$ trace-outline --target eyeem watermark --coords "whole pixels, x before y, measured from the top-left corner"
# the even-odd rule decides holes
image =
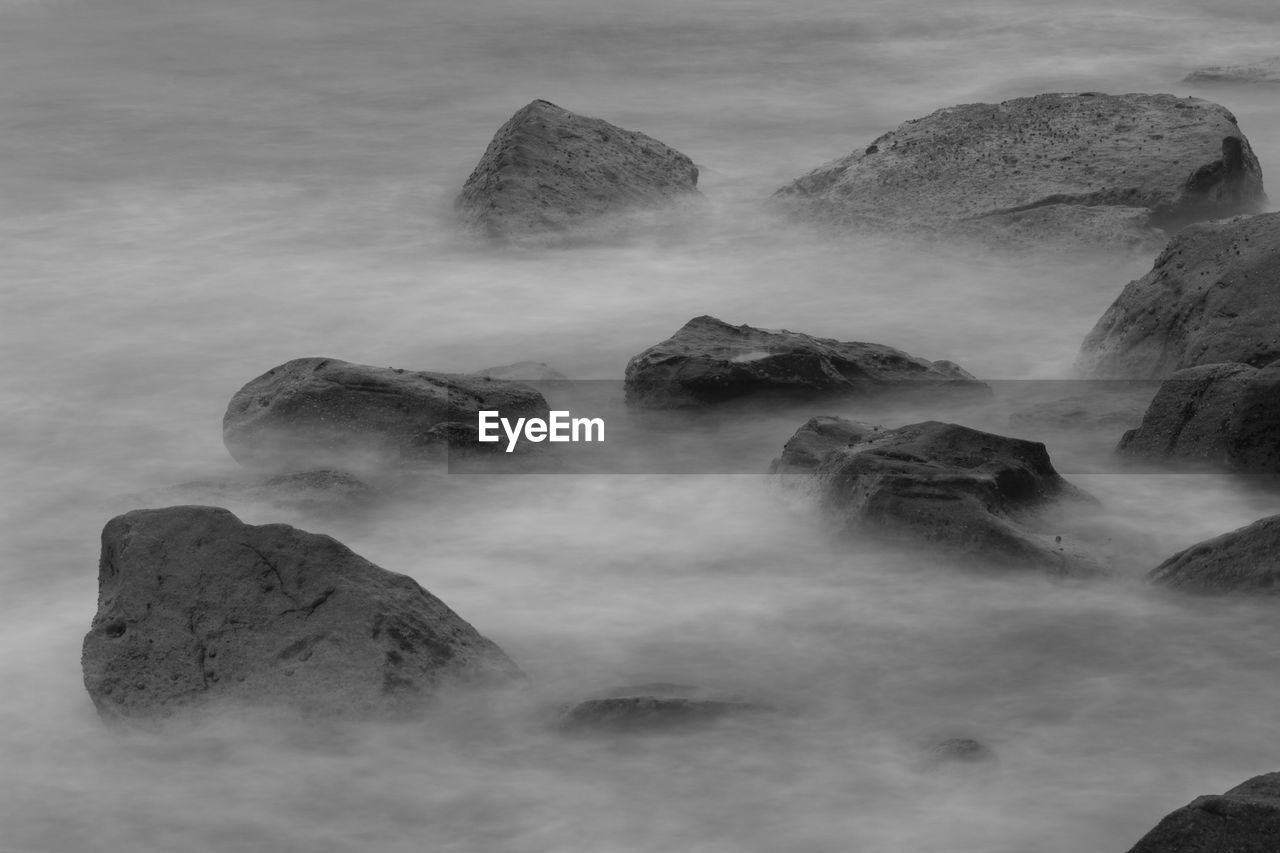
[[[520,439],[536,443],[544,441],[559,442],[604,442],[604,422],[602,418],[574,418],[569,411],[551,410],[547,421],[540,418],[519,418],[513,423],[495,410],[478,411],[478,441],[488,443],[500,442],[502,438],[498,431],[500,426],[508,441],[506,452],[511,453]]]

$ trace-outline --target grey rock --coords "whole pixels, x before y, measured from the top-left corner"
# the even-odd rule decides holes
[[[799,484],[814,493],[819,510],[838,532],[854,535],[873,535],[926,545],[980,566],[1033,567],[1052,575],[1094,575],[1103,569],[1098,560],[1077,548],[1067,537],[1044,529],[1042,513],[1065,503],[1096,504],[1095,500],[1063,479],[1054,469],[1043,444],[981,432],[963,426],[932,421],[868,433],[865,425],[848,422],[842,427],[854,443],[843,442],[840,429],[829,421],[818,425],[833,446],[816,467],[811,466],[820,444],[812,420],[800,430],[811,434],[789,461],[774,462],[774,472],[812,470]]]
[[[1255,777],[1221,795],[1202,796],[1168,815],[1130,849],[1129,853],[1276,853],[1280,843],[1280,773],[1270,773]]]
[[[971,738],[952,737],[938,742],[929,747],[925,762],[926,769],[935,770],[950,766],[963,765],[990,765],[998,762],[996,754],[984,744]]]
[[[687,731],[713,724],[733,715],[762,710],[762,706],[737,697],[698,687],[667,683],[655,683],[616,688],[564,708],[557,725],[561,731],[578,734],[638,734]]]
[[[1138,427],[1125,433],[1116,449],[1124,456],[1152,461],[1203,464],[1248,473],[1280,473],[1280,362],[1260,370],[1245,364],[1231,363],[1199,366],[1179,371],[1163,382]]]
[[[796,217],[839,228],[954,234],[1016,248],[1057,244],[1094,248],[1157,248],[1167,237],[1158,229],[1173,230],[1187,222],[1258,211],[1264,203],[1261,168],[1246,138],[1229,110],[1208,101],[1163,94],[1054,93],[1010,100],[997,104],[967,104],[943,109],[906,123],[847,156],[828,163],[775,192],[774,200]]]
[[[968,393],[989,393],[989,388],[950,361],[931,362],[881,344],[837,341],[784,330],[768,330],[728,324],[712,316],[700,316],[689,321],[673,336],[631,358],[624,373],[627,403],[648,408],[698,407],[745,398],[777,398],[795,401],[888,392],[957,390]]]
[[[536,100],[518,111],[499,129],[454,203],[463,225],[494,239],[520,241],[571,232],[608,215],[669,206],[678,201],[701,197],[696,188],[698,171],[689,157],[644,134],[626,130],[599,119],[579,115],[543,100]]]
[[[543,362],[522,361],[509,364],[491,367],[476,371],[473,375],[483,378],[511,381],[530,382],[553,381],[563,381],[569,379],[566,375]]]
[[[358,365],[331,358],[301,358],[280,365],[247,384],[232,397],[223,419],[223,440],[230,454],[244,466],[281,471],[326,468],[350,469],[373,468],[436,458],[447,449],[452,452],[500,449],[500,444],[475,444],[478,411],[497,410],[505,417],[547,417],[549,407],[540,393],[527,385],[464,374],[438,373]]]
[[[1186,592],[1206,594],[1238,593],[1265,594],[1280,594],[1280,516],[1270,516],[1241,528],[1197,544],[1167,559],[1149,573],[1149,579],[1158,585]]]
[[[1145,276],[1129,283],[1085,338],[1075,366],[1082,375],[1096,378],[1163,379],[1182,369],[1200,365],[1237,362],[1259,367],[1280,358],[1280,293],[1273,285],[1280,276],[1280,212],[1188,226],[1174,237]]]
[[[289,708],[302,714],[349,717],[411,714],[420,711],[438,691],[449,687],[504,685],[524,677],[504,652],[411,578],[385,570],[361,558],[336,540],[281,524],[248,526],[227,510],[213,507],[180,506],[128,512],[109,521],[102,533],[98,609],[83,643],[82,664],[85,687],[103,719],[155,720],[185,708],[191,710],[233,705]]]

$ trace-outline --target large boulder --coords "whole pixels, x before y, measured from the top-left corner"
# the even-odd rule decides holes
[[[1144,460],[1198,463],[1251,473],[1280,473],[1280,363],[1261,369],[1237,363],[1198,366],[1179,371],[1163,382],[1147,410],[1139,427],[1125,432],[1116,450],[1123,455]]]
[[[1099,378],[1162,379],[1186,367],[1234,361],[1260,367],[1280,358],[1280,292],[1274,285],[1280,274],[1280,212],[1188,226],[1171,241],[1145,276],[1129,283],[1084,340],[1075,368],[1083,375]]]
[[[1266,84],[1280,84],[1280,57],[1272,57],[1258,62],[1232,65],[1203,67],[1192,72],[1185,78],[1185,82],[1202,85],[1213,84],[1247,84],[1251,85]]]
[[[1159,247],[1166,237],[1158,229],[1173,229],[1191,221],[1260,210],[1264,200],[1260,166],[1234,116],[1216,103],[1171,95],[1042,94],[993,104],[967,104],[944,109],[904,124],[849,155],[822,166],[777,191],[773,197],[795,216],[831,226],[950,233],[1013,246],[1051,244],[1126,247]]]
[[[536,100],[521,109],[499,129],[455,201],[455,209],[464,225],[495,239],[516,240],[562,234],[610,214],[666,206],[678,200],[699,196],[696,189],[698,170],[687,156],[642,133],[626,130],[599,119],[579,115],[543,100]]]
[[[959,366],[947,361],[929,361],[881,344],[837,341],[784,330],[769,330],[731,325],[711,316],[699,316],[688,322],[670,338],[645,350],[630,360],[625,371],[626,398],[630,404],[658,409],[714,404],[747,397],[768,397],[798,400],[889,391],[957,389],[980,392],[990,390]]]
[[[182,709],[226,704],[287,707],[309,714],[349,716],[412,713],[443,688],[453,685],[499,685],[523,678],[521,672],[500,649],[412,579],[377,567],[332,538],[281,524],[247,525],[225,508],[180,506],[128,512],[109,521],[102,533],[98,609],[83,645],[82,664],[85,685],[101,717],[155,719]]]
[[[1275,853],[1280,847],[1280,773],[1270,773],[1255,777],[1221,795],[1201,796],[1165,817],[1131,849],[1128,853]]]
[[[813,494],[824,517],[840,532],[925,543],[980,565],[1034,567],[1055,575],[1089,575],[1101,571],[1100,563],[1046,526],[1042,512],[1064,502],[1096,504],[1092,498],[1066,481],[1053,468],[1044,444],[981,432],[963,426],[932,421],[886,430],[829,417],[811,420],[799,430],[770,469],[792,485]]]
[[[1149,573],[1150,581],[1162,586],[1187,592],[1211,594],[1230,593],[1280,593],[1280,516],[1270,516],[1241,528],[1197,544],[1172,556]]]
[[[498,410],[503,417],[548,417],[548,404],[539,392],[527,385],[467,374],[450,374],[356,365],[335,358],[300,358],[278,366],[248,383],[232,397],[223,419],[223,440],[230,454],[244,466],[277,470],[368,467],[430,459],[446,448],[472,450],[501,448],[500,444],[475,444],[479,410]]]

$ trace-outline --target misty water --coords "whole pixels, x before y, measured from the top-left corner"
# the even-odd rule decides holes
[[[1121,429],[1012,426],[1027,400],[1077,395],[1070,368],[1082,338],[1126,282],[1150,268],[1151,255],[1014,257],[886,239],[836,240],[772,219],[761,200],[789,180],[937,107],[1054,91],[1169,92],[1215,99],[1234,111],[1267,173],[1280,166],[1280,104],[1271,90],[1191,88],[1180,80],[1191,68],[1271,56],[1280,26],[1274,2],[863,2],[724,0],[623,3],[408,0],[0,0],[0,238],[3,567],[0,584],[0,851],[954,851],[960,853],[1124,851],[1173,807],[1280,767],[1274,727],[1280,700],[1280,623],[1270,602],[1184,599],[1149,589],[1142,575],[1174,551],[1280,510],[1280,493],[1244,477],[1122,470],[1109,455]],[[234,391],[272,366],[305,355],[424,370],[467,371],[520,360],[545,361],[574,379],[599,380],[601,412],[629,438],[626,472],[434,477],[392,487],[373,511],[346,513],[283,505],[227,490],[222,501],[248,523],[285,522],[334,536],[381,567],[411,575],[501,646],[531,677],[528,692],[489,703],[456,696],[419,723],[360,726],[224,718],[162,735],[112,732],[99,721],[80,680],[79,646],[96,607],[98,534],[111,515],[160,501],[177,484],[245,477],[221,443],[221,416]],[[1027,574],[963,572],[930,555],[831,538],[761,475],[793,430],[812,414],[869,415],[856,404],[689,425],[690,441],[645,440],[616,387],[627,359],[698,315],[849,340],[877,341],[999,381],[985,406],[873,412],[892,426],[934,416],[1045,442],[1060,472],[1101,500],[1104,509],[1063,522],[1112,561],[1110,577],[1066,584]],[[692,221],[605,244],[518,250],[479,246],[454,230],[450,203],[499,124],[534,97],[650,134],[694,158],[708,204]],[[558,704],[614,686],[657,681],[706,685],[773,708],[700,731],[641,738],[565,738],[546,725]],[[976,737],[996,751],[998,765],[927,772],[920,759],[944,737]]]

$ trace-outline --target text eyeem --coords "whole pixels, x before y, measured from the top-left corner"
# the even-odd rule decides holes
[[[539,418],[518,418],[513,422],[506,418],[502,418],[497,410],[483,410],[478,412],[478,441],[488,443],[500,442],[502,438],[498,431],[500,427],[505,434],[508,442],[505,452],[511,453],[520,439],[532,442],[604,442],[604,422],[602,418],[574,418],[569,411],[551,410],[547,420]]]

